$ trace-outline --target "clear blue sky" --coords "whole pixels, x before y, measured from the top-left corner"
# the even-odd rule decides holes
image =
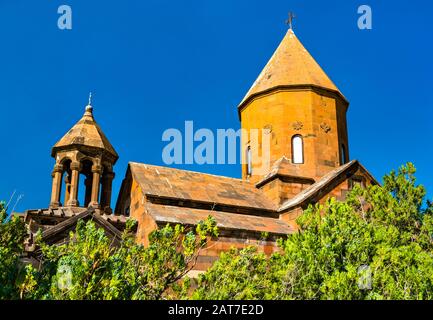
[[[49,203],[53,160],[50,156],[50,148],[82,115],[89,91],[94,91],[94,115],[121,157],[115,168],[114,199],[117,194],[128,160],[162,165],[161,153],[165,143],[161,141],[162,132],[168,128],[183,128],[185,120],[194,120],[195,128],[239,128],[236,107],[269,58],[287,30],[284,23],[289,10],[296,12],[295,33],[351,103],[348,113],[351,158],[360,160],[377,178],[408,161],[413,161],[418,169],[418,179],[433,193],[432,119],[433,115],[433,39],[432,34],[433,2],[424,0],[400,1],[310,1],[194,0],[184,1],[138,0],[110,1],[0,0],[0,105],[1,111],[0,142],[2,153],[0,160],[0,199],[8,200],[14,189],[25,196],[15,210],[44,207]],[[185,165],[185,169],[238,177],[241,171],[237,165],[213,166]],[[360,31],[357,27],[357,7],[368,3],[373,9],[373,31]],[[63,4],[71,5],[73,13],[73,29],[65,31],[57,29],[57,8]]]

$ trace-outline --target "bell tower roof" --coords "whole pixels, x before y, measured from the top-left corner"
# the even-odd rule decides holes
[[[57,142],[52,149],[52,156],[54,157],[57,151],[70,148],[72,146],[82,146],[100,149],[108,153],[117,160],[119,156],[95,120],[93,114],[93,108],[90,103],[85,107],[85,112],[81,119]]]
[[[273,89],[284,87],[291,87],[314,86],[329,90],[335,92],[345,100],[344,96],[302,44],[296,36],[292,29],[289,29],[282,41],[252,86],[243,99],[238,108],[240,109],[253,97],[261,93],[267,92]]]

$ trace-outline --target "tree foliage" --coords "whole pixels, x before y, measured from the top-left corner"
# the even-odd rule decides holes
[[[23,273],[24,266],[20,263],[20,258],[23,251],[24,244],[24,240],[26,236],[26,232],[24,222],[17,217],[8,217],[4,201],[0,203],[0,299],[14,299],[19,298],[18,284]]]
[[[430,202],[423,206],[426,192],[423,186],[416,184],[414,166],[410,163],[384,177],[383,186],[371,186],[365,189],[357,187],[350,193],[345,201],[341,203],[332,198],[323,205],[310,206],[297,220],[300,230],[279,242],[282,251],[274,254],[268,259],[253,248],[249,248],[222,254],[220,260],[207,272],[201,276],[198,288],[192,296],[196,299],[393,299],[433,299],[433,225],[432,206]]]
[[[60,245],[49,245],[39,242],[43,258],[39,268],[28,264],[25,269],[25,275],[20,283],[15,286],[15,290],[21,293],[21,298],[28,299],[96,300],[109,299],[168,299],[185,295],[188,288],[189,283],[184,276],[193,268],[196,258],[200,251],[206,244],[208,237],[217,235],[216,222],[211,217],[198,224],[194,230],[178,225],[168,225],[163,228],[154,231],[150,236],[150,244],[147,248],[135,243],[131,230],[133,223],[128,223],[120,247],[116,247],[105,234],[104,230],[96,226],[94,222],[79,221],[75,231],[70,234],[68,243]],[[10,297],[17,298],[18,294]]]
[[[433,205],[424,201],[426,193],[424,187],[416,184],[414,165],[410,163],[384,177],[383,185],[370,186],[365,189],[356,186],[342,203],[331,199],[322,204],[311,205],[298,219],[299,231],[278,242],[280,250],[269,257],[252,247],[224,252],[209,270],[199,277],[197,287],[192,293],[186,273],[194,267],[196,258],[209,238],[218,235],[215,220],[210,217],[193,228],[176,225],[168,225],[151,233],[148,247],[136,244],[131,230],[133,222],[128,222],[120,247],[115,246],[107,235],[91,221],[80,221],[67,242],[61,245],[47,245],[38,240],[43,259],[40,266],[24,265],[20,262],[26,233],[24,223],[18,218],[7,219],[5,205],[0,203],[0,299],[170,299],[177,298],[212,299],[433,299]]]

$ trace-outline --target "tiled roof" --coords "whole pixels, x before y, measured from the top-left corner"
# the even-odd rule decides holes
[[[187,225],[195,225],[199,222],[204,220],[210,215],[216,219],[218,227],[223,229],[259,232],[268,232],[269,234],[280,235],[285,235],[293,232],[293,229],[285,222],[279,219],[237,214],[231,213],[181,207],[156,204],[147,202],[145,206],[147,212],[159,223],[179,223]]]
[[[275,211],[277,208],[262,192],[249,182],[244,180],[201,173],[171,168],[130,162],[129,167],[134,178],[139,184],[144,194],[158,197],[179,199],[241,207]]]
[[[39,247],[35,241],[35,234],[40,231],[42,239],[46,244],[59,244],[68,242],[70,232],[75,231],[78,221],[82,220],[86,221],[91,220],[95,223],[97,227],[102,227],[105,233],[110,239],[112,244],[119,245],[122,238],[122,230],[124,230],[126,220],[130,218],[115,216],[111,220],[109,215],[99,215],[100,210],[90,207],[86,208],[64,208],[50,209],[26,210],[26,223],[28,224],[30,233],[25,242],[25,251],[33,255],[36,259],[40,259],[39,253],[40,253]],[[41,219],[46,221],[41,223]],[[47,223],[48,218],[51,222]]]
[[[287,157],[283,156],[274,163],[269,172],[265,177],[265,179],[277,174],[284,174],[288,172],[290,172],[290,166],[292,166],[292,165]]]
[[[60,233],[75,227],[78,221],[82,219],[86,219],[90,218],[95,221],[104,228],[106,232],[108,232],[119,241],[120,241],[122,237],[122,233],[111,224],[107,222],[107,219],[95,212],[95,209],[91,208],[87,208],[80,213],[69,219],[67,219],[48,229],[42,232],[42,239],[49,242],[49,238],[54,238]]]
[[[334,91],[342,95],[339,90],[322,69],[298,39],[292,30],[289,30],[276,50],[273,55],[260,74],[238,107],[241,107],[248,98],[256,94],[269,90],[273,88],[282,86],[305,85],[313,85]]]
[[[71,218],[88,211],[88,208],[78,207],[60,207],[58,208],[32,209],[26,211],[25,213],[26,219],[27,217],[36,216],[48,217],[50,216],[54,218]],[[128,219],[128,217],[122,215],[102,214],[100,216],[107,221],[111,223],[118,224],[124,224]]]
[[[85,112],[83,116],[61,139],[54,145],[52,153],[54,154],[56,150],[72,145],[82,145],[102,149],[109,153],[117,159],[118,155],[104,134],[99,126],[94,119],[93,114],[93,110],[91,106],[87,106]]]
[[[360,167],[369,174],[358,162],[354,160],[335,169],[278,208],[268,199],[262,191],[247,181],[231,178],[158,166],[135,163],[128,163],[133,178],[139,185],[142,191],[148,198],[144,205],[147,212],[157,223],[179,223],[189,225],[194,225],[212,215],[217,221],[219,227],[223,229],[238,230],[248,232],[266,232],[276,235],[283,235],[293,232],[293,228],[283,221],[278,219],[278,212],[289,210],[306,202],[312,201],[320,194],[329,192],[329,187],[340,178],[346,178],[348,174],[354,173]],[[217,206],[213,207],[197,206],[192,205],[185,200],[194,202],[221,204],[236,207],[250,208],[241,214]],[[274,175],[284,173],[284,167],[287,159],[283,158],[275,164],[275,168],[266,179],[270,178]],[[268,212],[277,214],[276,216],[263,214]],[[167,201],[167,199],[174,199],[177,201]],[[154,199],[164,199],[158,202]]]
[[[316,181],[314,179],[300,176],[297,173],[295,169],[294,171],[293,164],[284,156],[275,161],[275,162],[268,173],[262,179],[262,180],[255,184],[259,187],[269,181],[278,176],[284,176],[293,178],[294,181],[302,181],[312,184]]]

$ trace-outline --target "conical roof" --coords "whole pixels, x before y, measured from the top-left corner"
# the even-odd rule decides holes
[[[312,85],[324,88],[336,92],[344,97],[336,86],[302,44],[291,29],[289,29],[282,41],[242,101],[239,105],[239,108],[245,103],[247,99],[254,95],[264,92],[276,87],[287,86]]]
[[[93,117],[93,106],[88,105],[83,116],[53,147],[52,152],[52,156],[54,156],[57,150],[70,147],[72,145],[79,145],[101,149],[106,151],[117,159],[118,155]]]

